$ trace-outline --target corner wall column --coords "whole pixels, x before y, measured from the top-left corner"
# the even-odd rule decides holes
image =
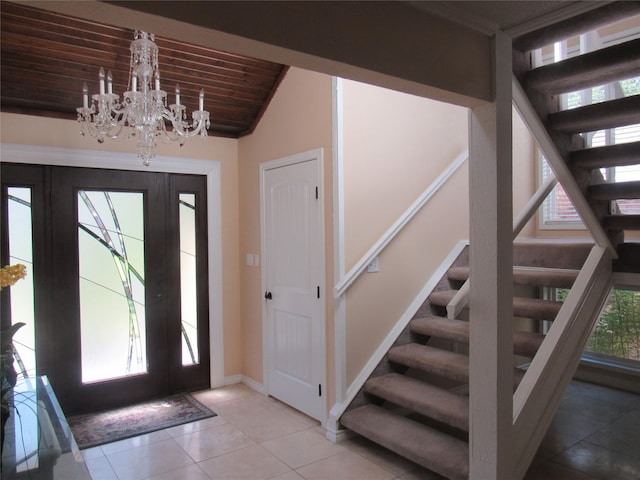
[[[470,480],[510,480],[513,474],[512,455],[513,416],[512,303],[512,228],[512,91],[511,87],[512,69],[511,38],[499,31],[494,38],[493,53],[494,93],[493,102],[471,109],[469,114],[470,188],[470,254],[471,276],[469,303],[470,307]]]

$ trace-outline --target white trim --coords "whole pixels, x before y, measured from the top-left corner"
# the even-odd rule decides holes
[[[367,267],[395,237],[429,201],[468,158],[468,150],[466,150],[455,158],[451,163],[413,203],[362,257],[349,271],[341,281],[335,286],[335,296],[337,297],[342,295]]]
[[[333,77],[332,119],[333,139],[333,201],[334,215],[333,219],[334,235],[334,284],[338,283],[345,274],[345,220],[344,197],[344,114],[343,105],[344,83],[342,78]],[[346,298],[342,296],[334,300],[334,348],[335,402],[341,402],[344,398],[347,390],[345,370],[346,348]],[[338,429],[337,424],[333,424],[333,429]]]
[[[357,376],[348,388],[344,399],[338,402],[331,408],[329,416],[329,421],[337,423],[338,420],[355,397],[366,381],[416,313],[456,259],[468,244],[468,240],[464,240],[457,243],[434,272],[400,318],[381,343]]]
[[[160,156],[154,158],[149,167],[144,167],[138,157],[134,154],[16,144],[0,143],[1,162],[96,168],[153,172],[195,174],[207,176],[207,198],[209,235],[208,237],[209,279],[210,352],[210,386],[214,388],[224,385],[223,289],[222,268],[221,207],[221,163],[215,160],[199,160]]]
[[[261,256],[263,264],[267,259],[265,247],[266,243],[265,220],[266,216],[264,199],[265,175],[266,171],[308,161],[317,161],[317,173],[319,194],[320,245],[320,254],[322,259],[318,282],[324,290],[326,283],[326,255],[324,209],[324,152],[322,148],[318,148],[274,160],[260,163],[260,204],[261,226]],[[327,353],[326,330],[326,307],[327,295],[326,292],[320,303],[321,331],[321,376],[320,381],[327,392]],[[267,317],[266,302],[262,302],[262,327],[263,333],[262,337],[263,355],[263,376],[265,395],[269,395],[269,371]],[[261,268],[261,291],[267,291],[267,268]],[[326,404],[322,410],[322,417],[317,419],[323,424],[328,414]]]

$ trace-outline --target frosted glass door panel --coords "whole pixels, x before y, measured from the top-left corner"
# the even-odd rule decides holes
[[[15,187],[8,187],[8,224],[10,265],[21,264],[26,266],[27,276],[11,287],[11,314],[12,324],[20,322],[26,323],[14,336],[13,343],[16,350],[16,370],[24,376],[34,376],[36,371],[35,341],[33,265],[32,216],[31,188]]]
[[[179,193],[180,242],[180,264],[181,286],[181,321],[182,343],[182,365],[191,365],[199,363],[197,311],[196,242],[196,198],[195,194]]]
[[[82,382],[87,383],[146,373],[147,369],[145,314],[144,247],[144,195],[138,192],[78,191],[78,208],[79,270]]]

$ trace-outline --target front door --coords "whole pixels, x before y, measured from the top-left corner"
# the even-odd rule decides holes
[[[31,374],[47,374],[66,413],[102,409],[143,400],[175,391],[207,387],[209,376],[206,228],[206,183],[203,177],[155,173],[3,164],[2,169],[3,193],[3,263],[26,263],[32,277],[32,338],[20,342],[27,364],[33,364]],[[20,321],[23,317],[17,313],[29,309],[29,298],[18,306],[19,290],[12,287],[11,309],[3,309],[3,324]],[[33,242],[32,253],[25,253],[25,240],[30,236]]]
[[[325,407],[325,397],[323,393],[324,335],[322,299],[325,293],[321,291],[324,264],[323,253],[321,205],[319,197],[320,180],[319,175],[319,158],[315,157],[263,170],[264,244],[263,265],[265,269],[266,334],[267,344],[266,364],[268,393],[316,419],[323,419]]]

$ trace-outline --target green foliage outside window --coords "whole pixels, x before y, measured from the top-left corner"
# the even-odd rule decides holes
[[[640,291],[613,289],[607,304],[589,340],[586,350],[590,352],[613,356],[626,359],[640,361]],[[567,289],[557,289],[557,300],[564,301],[568,293]]]

